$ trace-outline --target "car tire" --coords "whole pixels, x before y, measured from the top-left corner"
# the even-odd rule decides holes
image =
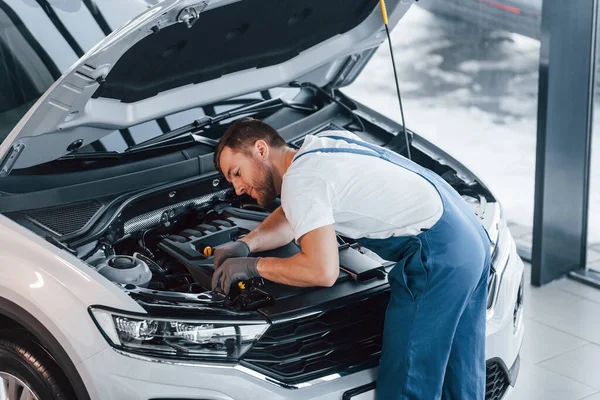
[[[13,400],[8,393],[4,393],[10,386],[11,391],[16,390],[19,399],[24,391],[28,390],[33,394],[32,399],[45,400],[66,400],[77,399],[68,382],[67,378],[47,351],[40,345],[25,331],[0,331],[0,397]],[[1,396],[3,394],[7,397]]]

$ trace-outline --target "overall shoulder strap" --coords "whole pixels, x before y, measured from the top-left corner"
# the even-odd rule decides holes
[[[330,135],[332,136],[321,136],[337,140],[341,140],[351,144],[355,144],[369,149],[374,151],[381,155],[384,151],[385,150],[379,147],[380,146],[373,145],[364,141],[354,139],[342,136]]]
[[[380,154],[376,154],[371,151],[359,149],[337,148],[319,148],[321,149],[316,149],[304,152],[300,154],[295,156],[292,162],[294,162],[306,155],[313,153],[342,153],[357,154],[375,157],[380,158]]]

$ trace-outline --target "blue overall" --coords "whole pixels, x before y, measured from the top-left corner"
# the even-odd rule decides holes
[[[434,186],[441,197],[444,210],[440,219],[430,228],[415,236],[394,236],[387,239],[358,239],[360,244],[372,250],[386,260],[398,261],[388,275],[391,294],[385,317],[382,352],[376,390],[377,400],[411,399],[426,400],[442,399],[463,400],[485,400],[485,342],[487,281],[490,265],[490,239],[482,225],[468,205],[454,189],[438,175],[393,152],[368,143],[340,136],[326,137],[359,145],[366,149],[330,148],[315,149],[297,155],[294,161],[310,153],[352,153],[381,158],[421,176]]]

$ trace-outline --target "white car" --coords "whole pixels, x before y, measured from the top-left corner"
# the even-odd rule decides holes
[[[378,0],[281,1],[271,0],[166,0],[151,8],[118,0],[111,8],[85,0],[85,7],[61,8],[62,2],[7,0],[0,3],[0,45],[3,68],[0,137],[0,383],[0,399],[215,399],[374,399],[384,314],[389,294],[386,273],[394,266],[347,238],[339,237],[341,272],[332,288],[295,288],[260,280],[237,284],[229,297],[210,291],[213,249],[247,233],[275,208],[261,208],[248,197],[238,197],[213,166],[213,148],[229,122],[242,115],[253,115],[273,125],[292,146],[299,146],[305,135],[328,129],[349,129],[370,142],[407,154],[401,125],[343,95],[338,89],[351,83],[385,37]],[[523,268],[497,199],[473,173],[427,140],[408,130],[413,160],[443,176],[469,203],[494,241],[487,310],[487,400],[505,398],[511,391],[519,372],[519,352],[523,337]],[[69,69],[60,51],[87,49],[92,33],[136,8],[143,12],[90,49]],[[387,1],[391,27],[395,26],[411,5],[403,0]],[[284,257],[299,251],[293,243],[269,253]],[[26,112],[47,79],[56,80]]]

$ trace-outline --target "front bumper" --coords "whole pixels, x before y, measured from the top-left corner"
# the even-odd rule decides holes
[[[502,371],[497,374],[498,380],[493,384],[488,377],[486,389],[486,400],[497,400],[509,398],[518,376],[520,364],[519,354],[524,336],[522,285],[524,285],[524,265],[517,253],[513,239],[510,236],[510,255],[501,280],[496,302],[492,316],[486,323],[486,357],[489,366],[494,361]],[[519,301],[520,307],[515,307]]]
[[[377,367],[327,382],[323,382],[311,387],[296,389],[289,389],[281,387],[232,367],[213,366],[207,365],[199,366],[169,365],[130,358],[119,354],[110,348],[85,362],[87,368],[96,371],[87,383],[92,399],[133,399],[137,400],[160,399],[209,399],[213,400],[254,399],[310,399],[323,400],[342,399],[345,393],[364,386],[372,391],[366,392],[374,397],[371,387],[377,376]],[[486,399],[507,399],[513,389],[510,385]],[[507,373],[511,382],[515,382],[519,369],[519,357]]]
[[[123,399],[141,400],[158,399],[183,399],[222,400],[256,399],[291,400],[310,399],[327,400],[332,399],[341,400],[345,391],[376,381],[377,368],[369,369],[328,381],[322,381],[317,384],[297,389],[289,389],[263,379],[242,368],[231,366],[200,364],[195,365],[183,364],[178,365],[150,361],[121,354],[110,348],[85,361],[81,366],[88,371],[86,382],[92,399],[112,400]]]

